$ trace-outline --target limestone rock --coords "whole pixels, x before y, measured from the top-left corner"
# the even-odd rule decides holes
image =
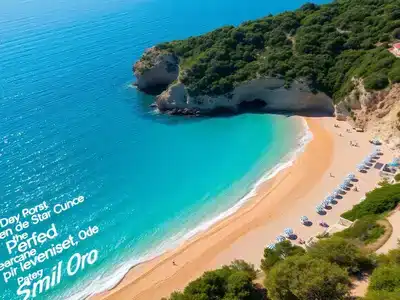
[[[136,84],[137,87],[142,90],[148,90],[160,86],[167,86],[177,79],[179,74],[179,62],[178,58],[174,55],[170,53],[165,52],[154,47],[153,47],[146,50],[139,61],[136,62],[133,68],[134,73],[137,79]]]
[[[313,111],[325,114],[332,115],[334,111],[332,100],[329,97],[322,93],[313,94],[306,85],[296,82],[289,88],[284,88],[284,80],[276,78],[261,78],[246,82],[238,86],[231,92],[219,96],[206,95],[190,96],[185,87],[182,83],[173,84],[156,98],[158,107],[161,111],[177,110],[188,109],[185,111],[207,114],[219,111],[229,111],[233,113],[237,112],[248,105],[257,105],[258,110],[273,111],[283,111],[290,112]]]

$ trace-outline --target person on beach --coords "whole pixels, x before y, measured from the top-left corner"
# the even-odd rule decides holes
[[[172,261],[172,263],[174,266],[178,266],[177,265],[175,261]]]

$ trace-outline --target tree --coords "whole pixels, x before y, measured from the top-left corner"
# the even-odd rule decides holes
[[[338,266],[321,259],[311,257],[307,255],[297,255],[288,258],[273,267],[267,275],[265,282],[265,286],[268,292],[268,296],[273,300],[315,300],[338,299],[344,299],[348,294],[350,281],[347,273]]]
[[[379,292],[394,293],[400,296],[400,265],[394,264],[386,265],[381,266],[374,270],[371,277],[370,282],[368,289],[368,293],[374,294],[374,292]]]
[[[240,271],[247,273],[249,277],[253,280],[257,277],[257,273],[255,269],[253,264],[247,263],[246,261],[242,260],[235,260],[231,262],[230,269],[235,272]]]
[[[360,250],[353,242],[340,237],[333,237],[331,238],[322,240],[310,248],[308,253],[312,257],[325,260],[331,263],[333,263],[345,269],[350,274],[355,274],[365,269],[369,269],[372,263]]]
[[[305,250],[301,247],[294,245],[289,241],[286,240],[276,244],[275,248],[271,249],[265,248],[264,252],[264,256],[261,262],[261,269],[266,273],[278,262],[283,260],[284,258],[296,255],[301,255],[305,253]]]
[[[229,266],[223,266],[222,268],[212,271],[205,272],[202,276],[188,284],[183,292],[173,292],[168,300],[260,300],[262,299],[258,293],[252,281],[255,277],[256,273],[252,265],[240,260],[236,260]]]

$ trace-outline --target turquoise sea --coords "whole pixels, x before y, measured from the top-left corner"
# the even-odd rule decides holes
[[[40,299],[55,299],[80,298],[113,285],[133,266],[179,244],[186,239],[238,208],[254,190],[255,185],[285,167],[302,144],[303,127],[292,118],[276,115],[246,114],[233,117],[191,119],[158,115],[148,107],[153,99],[130,87],[134,80],[131,69],[133,62],[139,58],[144,49],[160,42],[201,34],[222,25],[232,24],[299,7],[303,0],[277,2],[261,0],[245,1],[235,0],[1,0],[0,5],[0,219],[45,201],[51,205],[69,200],[80,195],[85,197],[84,203],[35,226],[37,232],[45,230],[54,222],[60,234],[54,244],[88,226],[99,226],[100,233],[31,270],[43,269],[48,272],[59,261],[65,261],[76,252],[85,253],[95,248],[99,251],[98,261],[73,277],[64,276],[60,284],[35,298]],[[15,293],[18,287],[15,278],[6,284],[0,276],[0,299],[24,299]],[[0,262],[8,258],[4,240],[0,240]]]

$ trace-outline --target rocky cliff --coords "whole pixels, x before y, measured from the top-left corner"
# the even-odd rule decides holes
[[[133,68],[133,71],[137,79],[136,83],[135,83],[138,88],[144,91],[148,91],[152,89],[160,87],[165,87],[177,79],[179,72],[179,62],[178,58],[174,55],[169,53],[164,52],[154,47],[153,47],[146,50],[139,61],[136,62]]]
[[[358,79],[353,79],[354,87],[350,94],[336,106],[336,114],[338,119],[347,120],[353,123],[355,127],[360,128],[368,132],[373,136],[377,137],[385,142],[393,149],[400,149],[400,84],[394,84],[389,88],[379,91],[370,91],[366,90],[362,80]]]
[[[161,51],[154,48],[147,50],[140,60],[135,64],[134,68],[135,76],[138,78],[136,83],[139,89],[145,90],[162,85],[166,86],[165,90],[156,98],[156,104],[160,111],[175,114],[192,114],[196,115],[217,113],[222,111],[235,113],[247,109],[255,109],[269,111],[306,112],[315,112],[332,115],[334,111],[334,107],[331,99],[323,93],[312,93],[306,85],[299,82],[294,82],[289,89],[284,87],[285,83],[283,79],[273,78],[261,78],[242,83],[236,87],[230,92],[225,94],[216,96],[210,95],[198,95],[194,96],[190,95],[187,88],[179,80],[179,62],[177,58],[170,54]]]

